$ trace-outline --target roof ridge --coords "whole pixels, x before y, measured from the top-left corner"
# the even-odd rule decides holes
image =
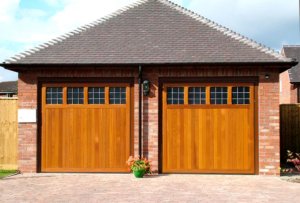
[[[8,83],[11,82],[9,83],[14,82],[19,82],[16,80],[12,80],[10,81],[0,81],[0,83]]]
[[[300,45],[283,45],[284,49],[286,46],[287,48],[290,47],[300,47]]]
[[[105,22],[110,19],[117,16],[130,9],[152,0],[137,0],[137,1],[124,7],[119,9],[114,12],[109,14],[94,21],[90,23],[85,24],[74,29],[61,35],[50,40],[44,43],[42,43],[30,49],[26,50],[11,57],[7,59],[2,63],[7,64],[16,61],[31,55],[45,48],[56,44],[72,36],[83,32],[90,28],[94,27],[100,24]]]
[[[293,60],[284,56],[278,52],[273,49],[262,44],[257,42],[256,41],[236,32],[209,19],[204,17],[203,16],[188,9],[168,0],[157,0],[166,5],[194,19],[210,27],[219,31],[225,35],[231,37],[231,38],[243,43],[262,52],[272,56],[278,59],[282,60],[286,62],[289,62],[294,61]]]

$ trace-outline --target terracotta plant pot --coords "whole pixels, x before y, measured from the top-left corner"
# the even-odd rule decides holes
[[[139,170],[133,171],[134,176],[137,178],[143,178],[144,174],[145,174],[145,170],[143,169]]]

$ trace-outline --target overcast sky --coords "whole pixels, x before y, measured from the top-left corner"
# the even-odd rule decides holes
[[[39,44],[71,30],[79,26],[95,20],[136,1],[137,0],[0,0],[0,61]],[[300,44],[299,23],[299,0],[171,0],[174,2],[218,23],[274,49],[279,51],[284,44]],[[17,74],[0,68],[0,81],[17,80]]]

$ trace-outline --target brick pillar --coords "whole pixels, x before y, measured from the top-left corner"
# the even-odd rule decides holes
[[[280,141],[279,118],[279,92],[278,73],[274,73],[270,74],[270,78],[266,80],[264,74],[260,76],[260,80],[258,94],[259,98],[258,99],[259,103],[258,107],[259,125],[258,131],[259,136],[258,140],[259,144],[259,174],[264,175],[280,175]]]
[[[158,172],[158,133],[159,129],[158,125],[159,119],[159,115],[158,117],[159,111],[158,106],[159,100],[158,96],[159,94],[158,79],[158,75],[157,71],[146,72],[145,70],[144,79],[145,80],[149,80],[151,84],[150,87],[150,92],[149,96],[144,96],[143,101],[143,155],[152,161],[152,168],[153,172]]]
[[[22,172],[36,172],[37,168],[37,123],[18,123],[18,150],[19,170]],[[19,109],[37,109],[37,88],[36,79],[30,76],[24,77],[22,73],[20,73],[18,83],[18,102]]]

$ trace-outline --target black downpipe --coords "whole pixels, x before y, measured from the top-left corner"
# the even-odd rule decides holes
[[[141,159],[142,155],[142,67],[143,66],[139,65],[139,76],[138,80],[139,86],[139,156]]]

